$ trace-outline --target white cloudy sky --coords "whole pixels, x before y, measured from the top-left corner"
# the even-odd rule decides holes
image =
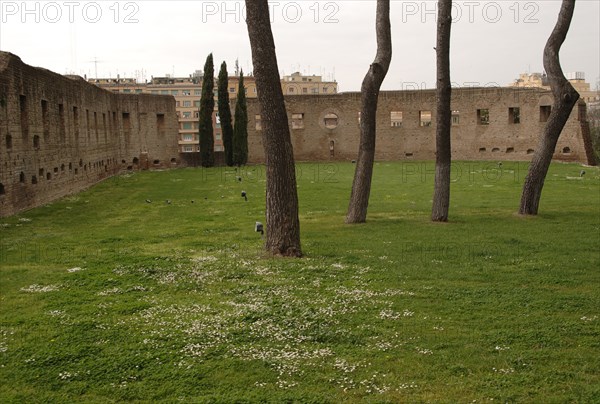
[[[251,55],[245,22],[243,1],[183,1],[149,0],[126,1],[108,0],[9,1],[1,0],[0,5],[0,49],[17,54],[28,64],[44,67],[59,73],[73,73],[104,77],[149,77],[170,74],[185,76],[202,67],[208,53],[213,52],[216,64],[226,60],[232,72],[236,57],[244,71],[252,71]],[[507,85],[522,72],[542,72],[542,55],[544,44],[556,21],[560,0],[526,1],[509,0],[455,1],[451,49],[452,81],[458,85]],[[286,75],[298,70],[306,74],[322,74],[326,79],[336,77],[341,92],[358,90],[363,77],[375,54],[375,0],[349,1],[272,1],[272,18],[280,72]],[[399,89],[417,86],[432,88],[435,83],[435,1],[398,1],[392,0],[391,14],[394,52],[391,68],[383,85],[384,89]],[[574,17],[569,34],[560,53],[564,72],[583,71],[593,88],[600,79],[600,0],[577,0]]]

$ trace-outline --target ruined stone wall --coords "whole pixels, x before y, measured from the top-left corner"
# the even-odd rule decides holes
[[[452,156],[454,160],[505,160],[528,161],[532,156],[545,124],[544,118],[553,102],[552,94],[548,90],[525,88],[468,88],[464,89],[453,89],[452,106],[454,121],[452,128]],[[357,158],[359,141],[360,93],[342,93],[328,96],[285,96],[295,157],[297,161],[352,160]],[[415,91],[389,91],[381,92],[378,105],[376,160],[430,160],[435,158],[435,90]],[[579,107],[575,107],[558,142],[554,156],[556,160],[588,163],[588,155],[582,132],[582,124],[579,120]],[[248,99],[249,131],[249,161],[254,163],[263,162],[262,131],[257,129],[257,116],[260,112],[257,100]],[[402,123],[392,127],[392,112],[402,112]],[[426,115],[427,111],[431,113],[431,125],[422,125],[420,115]],[[487,124],[480,123],[486,109],[489,119]],[[514,119],[515,108],[519,108],[519,120]],[[337,126],[330,120],[337,115]]]
[[[0,216],[6,216],[47,203],[60,197],[80,191],[106,178],[128,169],[165,168],[177,165],[178,159],[177,139],[178,127],[174,99],[170,96],[114,94],[86,82],[78,76],[63,76],[47,70],[26,65],[17,56],[0,51]]]

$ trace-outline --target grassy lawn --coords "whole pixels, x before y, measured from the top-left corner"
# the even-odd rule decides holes
[[[108,402],[112,401],[173,402],[489,402],[600,402],[600,171],[575,164],[553,164],[547,178],[538,217],[524,218],[516,214],[527,163],[457,162],[454,167],[450,224],[436,224],[429,222],[434,163],[377,163],[367,224],[350,226],[343,224],[354,168],[350,163],[297,165],[304,259],[273,259],[263,255],[261,235],[254,232],[254,221],[264,222],[264,167],[196,169],[135,173],[112,178],[85,192],[0,221],[0,402]],[[240,195],[243,189],[249,194],[247,203]]]

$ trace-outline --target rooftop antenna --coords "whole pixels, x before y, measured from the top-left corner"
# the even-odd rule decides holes
[[[98,79],[98,71],[97,69],[98,63],[103,63],[103,61],[101,60],[97,60],[99,59],[95,56],[93,60],[87,62],[90,63],[94,63],[95,69],[95,78]]]

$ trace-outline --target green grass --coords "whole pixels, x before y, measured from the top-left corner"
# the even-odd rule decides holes
[[[458,162],[454,168],[450,224],[429,222],[434,163],[377,163],[366,225],[343,225],[354,167],[350,164],[299,164],[298,169],[303,259],[275,259],[264,256],[261,236],[253,231],[255,221],[264,221],[264,167],[245,167],[238,182],[234,169],[191,169],[138,173],[112,178],[87,191],[0,222],[0,402],[108,402],[115,401],[168,402],[488,402],[600,402],[600,171],[586,166],[583,179],[577,164],[553,164],[547,177],[538,218],[516,215],[526,163],[510,163]],[[247,203],[239,196],[243,189],[249,194]]]

